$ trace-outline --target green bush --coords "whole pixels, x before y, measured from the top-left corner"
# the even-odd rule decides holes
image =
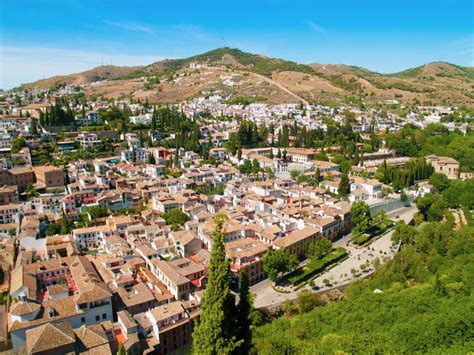
[[[393,222],[390,220],[384,220],[378,224],[371,227],[363,233],[359,234],[352,238],[352,242],[358,245],[362,245],[366,243],[370,240],[385,233],[389,228],[393,226]]]
[[[341,247],[336,249],[335,249],[321,259],[317,260],[312,260],[302,268],[296,270],[287,276],[287,280],[293,284],[298,284],[308,279],[314,275],[323,271],[327,267],[343,259],[347,255],[347,251]]]

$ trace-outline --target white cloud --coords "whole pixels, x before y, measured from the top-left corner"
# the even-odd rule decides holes
[[[130,66],[145,65],[164,58],[158,55],[140,54],[129,55],[109,52],[101,52],[81,50],[73,50],[61,48],[47,47],[30,47],[2,46],[0,49],[0,88],[10,88],[18,85],[22,83],[26,83],[56,75],[62,75],[80,72],[103,64],[124,65]]]
[[[112,21],[104,20],[103,22],[108,25],[124,30],[138,32],[149,33],[153,35],[154,31],[150,26],[133,22],[125,21]]]
[[[308,21],[308,25],[313,31],[321,34],[325,34],[326,32],[326,30],[325,29],[314,22],[312,21]]]

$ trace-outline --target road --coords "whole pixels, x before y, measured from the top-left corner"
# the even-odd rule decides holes
[[[286,87],[280,83],[266,76],[259,74],[251,72],[243,71],[239,71],[239,72],[243,74],[249,74],[274,86],[278,87],[278,88],[294,98],[298,101],[302,102],[305,105],[309,105],[309,102],[295,93],[290,90]],[[217,69],[221,70],[224,69],[228,69],[224,67],[206,66],[205,67],[205,68],[210,69]],[[238,71],[239,70],[235,69],[234,70],[234,71]]]
[[[260,74],[255,73],[251,73],[251,75],[255,76],[262,80],[266,81],[268,83],[277,87],[286,93],[293,97],[299,101],[300,101],[305,105],[309,105],[308,101],[291,91],[287,88],[281,84],[270,78]]]
[[[384,257],[393,258],[396,252],[396,248],[392,246],[391,238],[394,230],[392,230],[365,247],[356,247],[347,244],[353,235],[349,234],[333,243],[334,247],[338,247],[342,246],[348,250],[349,256],[346,260],[327,271],[315,279],[315,285],[319,287],[318,292],[348,284],[360,278],[366,277],[375,271],[373,264],[375,259],[378,259],[380,263],[384,263]],[[292,300],[297,298],[298,294],[301,290],[296,291],[290,289],[288,293],[281,293],[274,290],[271,281],[267,279],[257,284],[250,287],[250,291],[255,294],[254,307],[261,308],[279,304],[287,300]],[[403,220],[408,224],[417,210],[415,206],[409,206],[387,213],[387,217],[395,221]],[[330,280],[330,285],[325,286],[323,280]],[[361,271],[361,265],[365,265],[365,269]],[[302,289],[311,289],[309,285]]]

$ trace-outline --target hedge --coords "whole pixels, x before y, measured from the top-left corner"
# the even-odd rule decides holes
[[[306,265],[302,268],[296,270],[291,273],[287,276],[288,281],[295,285],[305,281],[310,278],[315,274],[321,272],[330,265],[335,263],[341,260],[347,255],[347,251],[344,248],[340,247],[333,250],[321,259],[316,260],[312,260]]]

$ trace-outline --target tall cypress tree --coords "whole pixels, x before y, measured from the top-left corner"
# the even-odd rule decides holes
[[[151,122],[151,131],[152,133],[156,131],[157,127],[157,118],[156,107],[154,107]]]
[[[209,268],[209,279],[202,302],[201,314],[199,322],[196,327],[193,334],[193,352],[200,355],[205,354],[231,354],[243,341],[237,341],[235,334],[235,301],[233,296],[230,291],[231,279],[229,265],[225,254],[223,225],[225,216],[218,214],[214,219],[216,227],[212,235],[212,239],[213,243]]]
[[[315,183],[319,185],[319,184],[321,180],[321,173],[319,167],[316,169],[315,176]]]
[[[246,355],[244,354],[249,354],[251,348],[252,338],[252,333],[250,328],[251,324],[250,316],[252,309],[252,302],[251,295],[249,289],[249,277],[248,270],[246,267],[241,273],[239,283],[239,303],[237,307],[237,322],[238,322],[236,326],[237,330],[236,334],[238,340],[242,341],[241,345],[237,348],[236,353]]]
[[[350,184],[348,176],[346,173],[343,173],[338,187],[338,191],[339,195],[344,196],[346,196],[350,191]]]
[[[45,115],[42,110],[41,112],[40,110],[39,119],[39,123],[44,127],[46,125],[45,122]]]
[[[30,131],[31,131],[30,133],[34,136],[36,136],[38,133],[36,125],[36,120],[35,118],[31,118],[30,125]]]

